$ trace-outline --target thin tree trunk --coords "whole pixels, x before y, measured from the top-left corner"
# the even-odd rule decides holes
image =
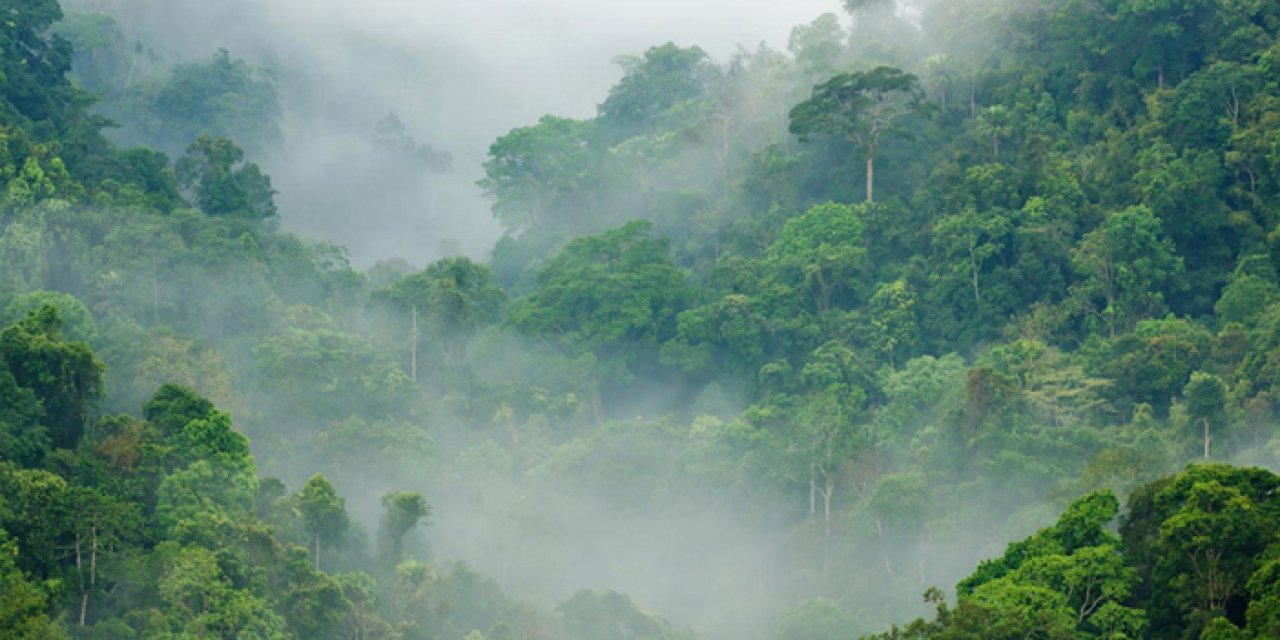
[[[316,534],[314,542],[314,568],[318,573],[320,570],[320,560],[321,546],[320,535]]]
[[[1209,460],[1210,454],[1210,444],[1211,440],[1210,425],[1207,418],[1202,419],[1204,430],[1204,460]]]
[[[92,592],[96,587],[96,576],[97,536],[96,515],[90,529],[90,578],[89,589],[82,594],[82,598],[80,614],[80,626],[84,626],[86,622],[89,599]]]
[[[971,282],[975,297],[976,312],[981,313],[982,303],[980,288],[980,270],[974,253],[971,249],[970,253],[971,271]]]
[[[824,535],[829,538],[831,533],[831,505],[835,487],[835,480],[828,474],[826,481],[826,488],[823,492],[824,514]]]
[[[874,202],[874,156],[869,154],[866,161],[866,202]]]
[[[79,577],[81,594],[81,604],[79,620],[79,626],[84,626],[86,616],[88,592],[84,583],[82,564],[82,555],[81,550],[82,540],[77,532],[74,548],[76,569]]]
[[[816,512],[816,493],[817,495],[816,480],[814,474],[812,467],[809,480],[809,514],[811,518]]]

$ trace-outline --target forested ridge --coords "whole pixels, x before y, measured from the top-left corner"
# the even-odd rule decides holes
[[[856,0],[793,30],[785,51],[761,45],[719,62],[697,47],[666,43],[618,60],[621,76],[589,119],[547,115],[493,141],[480,183],[505,231],[488,258],[395,256],[360,270],[341,247],[281,231],[289,215],[262,165],[282,139],[282,70],[223,49],[196,60],[170,58],[131,25],[128,2],[0,0],[0,636],[16,638],[321,638],[487,640],[1198,638],[1214,640],[1280,638],[1280,475],[1280,341],[1280,4],[1245,0]],[[404,169],[380,176],[352,162],[353,194],[451,170],[451,155],[413,137],[397,115],[373,114],[369,145]],[[347,233],[385,202],[352,208]]]

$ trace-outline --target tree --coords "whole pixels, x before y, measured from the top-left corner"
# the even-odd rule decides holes
[[[801,373],[811,391],[794,407],[789,453],[798,457],[799,466],[806,469],[810,494],[810,513],[814,514],[814,496],[822,496],[823,534],[830,537],[835,493],[849,475],[850,467],[871,460],[874,465],[877,442],[864,423],[869,375],[859,357],[845,345],[830,341],[814,351]],[[872,468],[863,477],[878,475],[878,469]],[[854,487],[864,494],[868,487]]]
[[[290,408],[291,413],[322,421],[340,420],[355,414],[383,415],[400,418],[408,417],[411,381],[391,356],[377,349],[362,336],[339,330],[336,323],[326,315],[308,307],[294,307],[288,314],[289,325],[280,334],[263,336],[252,349],[254,369],[261,389],[274,395],[277,401]]]
[[[850,630],[856,626],[856,617],[824,597],[804,601],[783,611],[771,635],[775,640],[844,640],[849,637]]]
[[[1011,544],[1001,558],[982,562],[975,573],[957,586],[962,602],[968,598],[986,613],[966,622],[981,622],[993,628],[982,637],[1005,638],[1038,630],[1045,637],[1070,638],[1081,632],[1104,632],[1103,637],[1124,638],[1140,631],[1144,627],[1143,611],[1124,606],[1137,582],[1137,574],[1125,565],[1119,550],[1119,540],[1106,527],[1118,512],[1118,500],[1107,491],[1087,495],[1073,502],[1054,525],[1021,542]]]
[[[866,201],[874,201],[874,165],[883,137],[900,133],[901,121],[918,110],[922,95],[916,77],[899,69],[882,66],[871,71],[840,74],[822,84],[815,86],[811,97],[793,108],[790,114],[789,131],[803,140],[824,136],[853,143],[861,150],[866,162]]]
[[[868,302],[869,341],[873,348],[884,356],[892,368],[898,360],[897,355],[904,352],[910,354],[918,344],[920,331],[917,310],[918,300],[914,288],[904,280],[897,280],[893,282],[879,284]]]
[[[404,537],[419,525],[428,523],[431,513],[431,507],[419,493],[401,491],[387,494],[380,499],[385,511],[382,520],[381,530],[385,556],[388,564],[393,566],[399,562],[403,555]]]
[[[297,509],[307,531],[312,536],[314,569],[321,571],[321,555],[322,543],[326,546],[331,546],[342,541],[350,525],[345,509],[345,502],[324,476],[317,474],[310,478],[296,498]]]
[[[48,617],[48,592],[16,566],[15,559],[20,555],[16,543],[0,529],[0,629],[6,630],[6,635],[14,640],[61,640],[69,637],[61,627]]]
[[[51,446],[47,428],[40,423],[44,413],[40,402],[32,390],[18,385],[12,373],[5,369],[0,369],[0,459],[10,460],[26,466],[35,466]]]
[[[863,236],[863,221],[864,207],[829,203],[812,207],[801,215],[787,221],[767,254],[764,266],[773,272],[773,276],[797,293],[806,293],[805,306],[811,306],[813,312],[821,314],[833,308],[850,308],[859,303],[863,293],[862,281],[869,270]]]
[[[974,318],[981,317],[983,313],[983,294],[982,277],[989,271],[988,264],[1003,253],[1009,240],[1012,225],[1009,217],[998,210],[979,213],[975,207],[967,206],[960,213],[939,219],[934,229],[934,246],[946,257],[945,269],[952,277],[967,283],[973,295],[974,305]]]
[[[603,152],[594,142],[596,125],[592,122],[545,116],[536,125],[512,130],[491,145],[484,165],[485,177],[477,183],[487,196],[495,199],[493,210],[495,217],[511,232],[517,234],[530,229],[571,228],[582,221],[582,211],[587,205],[585,199],[590,190],[599,183]]]
[[[653,133],[670,110],[678,104],[703,98],[716,72],[704,51],[698,47],[682,48],[670,42],[663,45],[650,48],[641,57],[621,57],[616,60],[624,69],[624,78],[610,90],[609,95],[599,107],[598,121],[607,144],[612,145],[637,135]]]
[[[598,593],[584,590],[579,592],[556,608],[562,618],[569,638],[573,640],[687,640],[690,636],[674,629],[663,619],[640,610],[628,596],[614,592]]]
[[[675,335],[676,315],[688,306],[692,297],[686,273],[671,262],[668,240],[653,237],[651,223],[635,220],[619,228],[573,240],[537,272],[538,290],[513,304],[507,322],[527,334],[554,339],[574,356],[590,354],[595,358],[595,374],[616,381],[630,381],[641,358],[655,356],[658,345]],[[598,395],[593,403],[598,419],[603,411]]]
[[[1226,420],[1227,386],[1222,379],[1213,374],[1197,371],[1191,377],[1183,391],[1183,395],[1192,424],[1203,427],[1203,458],[1207,461],[1210,456],[1211,430],[1223,427]]]
[[[45,305],[30,313],[23,321],[0,332],[0,369],[7,369],[16,386],[30,390],[41,404],[43,424],[47,427],[52,446],[62,448],[75,448],[88,422],[90,409],[101,394],[103,367],[84,342],[64,342],[60,336],[62,322],[57,306]]]
[[[374,293],[374,298],[389,301],[410,316],[410,379],[418,381],[418,344],[424,337],[434,343],[447,355],[457,359],[473,333],[483,326],[496,322],[507,299],[506,293],[495,282],[492,270],[465,257],[443,258],[420,272],[406,277],[391,286]]]
[[[1238,627],[1246,626],[1245,613],[1252,604],[1247,581],[1265,565],[1265,549],[1274,543],[1279,518],[1273,493],[1280,489],[1280,478],[1262,469],[1232,467],[1221,464],[1193,464],[1177,476],[1161,479],[1135,490],[1120,528],[1129,562],[1145,581],[1135,593],[1135,601],[1149,612],[1151,638],[1174,638],[1188,632],[1197,635],[1216,618],[1226,617],[1229,624]]]
[[[427,144],[419,143],[409,132],[396,113],[390,113],[374,126],[374,140],[376,148],[394,155],[397,159],[404,160],[436,173],[444,173],[450,170],[453,159],[448,152],[440,151]]]
[[[1090,314],[1103,320],[1110,336],[1129,329],[1143,318],[1160,314],[1165,309],[1165,293],[1176,291],[1182,271],[1182,261],[1175,253],[1172,243],[1163,236],[1159,222],[1147,207],[1135,206],[1109,215],[1099,227],[1086,235],[1072,254],[1072,262],[1085,279],[1076,285],[1075,293]]]
[[[207,61],[179,65],[173,68],[171,76],[148,102],[152,117],[144,125],[156,147],[175,153],[193,141],[205,136],[231,140],[256,154],[268,150],[283,139],[279,123],[281,108],[274,80],[263,71],[252,67],[243,61],[232,59],[224,48]]]
[[[156,585],[157,594],[164,606],[166,615],[175,621],[180,631],[195,637],[206,635],[217,637],[258,638],[265,640],[283,640],[288,637],[284,622],[271,608],[267,601],[246,589],[237,588],[223,571],[214,552],[197,546],[178,548],[170,541],[165,552],[167,561]]]
[[[1153,0],[1139,3],[1115,2],[1107,3],[1114,12],[1113,42],[1125,42],[1115,52],[1131,65],[1133,74],[1146,78],[1155,77],[1157,89],[1165,89],[1167,76],[1179,78],[1191,72],[1201,62],[1207,44],[1213,41],[1208,32],[1216,23],[1212,18],[1217,3],[1213,0]]]
[[[847,35],[835,14],[827,13],[820,16],[808,24],[795,26],[791,31],[788,41],[788,48],[805,77],[811,84],[822,78],[831,78],[844,52]]]
[[[244,151],[229,140],[202,135],[187,148],[185,155],[176,164],[177,178],[186,195],[206,214],[258,221],[275,216],[277,212],[273,198],[276,193],[269,177],[262,173],[256,165],[244,161]]]
[[[68,139],[74,139],[77,119],[87,119],[83,110],[91,101],[88,96],[74,87],[66,77],[71,65],[71,49],[66,40],[49,32],[50,27],[62,19],[63,13],[57,0],[3,0],[0,4],[0,14],[5,17],[5,27],[0,33],[0,75],[6,80],[0,90],[0,119],[26,128],[38,123],[52,126],[42,138],[55,131],[63,131]],[[96,136],[96,128],[91,132]]]
[[[1106,392],[1122,405],[1138,402],[1146,402],[1162,409],[1184,388],[1194,371],[1198,369],[1209,354],[1212,335],[1201,326],[1188,320],[1169,317],[1161,320],[1145,320],[1137,324],[1132,333],[1119,336],[1108,341],[1105,349],[1096,354],[1097,361],[1090,363],[1090,369],[1110,379],[1112,383]]]
[[[139,534],[144,522],[139,506],[96,488],[75,487],[69,492],[66,504],[70,539],[68,546],[73,556],[80,600],[78,614],[78,626],[84,628],[89,615],[91,597],[95,595],[106,596],[105,581],[100,579],[101,566],[106,564],[105,560],[121,555],[141,538]]]

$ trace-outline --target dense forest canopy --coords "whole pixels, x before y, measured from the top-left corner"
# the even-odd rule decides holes
[[[186,57],[164,50],[135,6],[106,0],[0,0],[0,636],[31,639],[226,638],[787,640],[1068,638],[1249,640],[1280,637],[1280,8],[1280,4],[1221,0],[854,0],[793,30],[784,50],[759,45],[720,61],[693,43],[661,42],[617,59],[619,78],[590,115],[545,114],[495,139],[477,172],[501,234],[483,260],[456,247],[423,246],[357,267],[346,247],[286,233],[291,218],[322,217],[363,254],[420,241],[420,202],[459,160],[409,129],[412,114],[366,113],[334,148],[351,157],[314,170],[311,199],[287,196],[266,168],[313,90],[311,71],[221,48]],[[401,244],[372,239],[388,222]]]

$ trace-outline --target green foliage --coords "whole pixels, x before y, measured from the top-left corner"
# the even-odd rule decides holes
[[[273,198],[275,193],[269,177],[262,173],[255,164],[244,162],[244,151],[226,138],[216,138],[202,135],[186,149],[186,154],[177,162],[176,171],[178,182],[201,210],[210,215],[235,217],[256,221],[275,216],[277,211]]]
[[[296,506],[305,528],[314,540],[313,548],[315,568],[320,572],[322,542],[326,547],[341,543],[350,525],[343,500],[331,484],[322,475],[316,474],[310,478],[296,498]]]
[[[1084,276],[1076,292],[1092,318],[1100,319],[1110,335],[1129,330],[1142,318],[1157,316],[1163,312],[1166,292],[1172,292],[1177,285],[1182,266],[1170,242],[1162,237],[1159,222],[1146,207],[1135,207],[1109,215],[1100,227],[1086,235],[1072,257],[1073,264]]]
[[[856,621],[852,615],[828,600],[820,598],[800,603],[782,612],[780,619],[770,637],[782,640],[840,640],[849,636],[849,630],[855,626]]]
[[[707,54],[698,47],[682,48],[669,42],[664,45],[650,48],[640,57],[623,57],[616,60],[624,69],[624,77],[611,91],[599,108],[599,121],[602,127],[602,133],[611,144],[634,136],[653,132],[672,108],[682,103],[699,99],[707,93],[715,71],[709,63]]]
[[[1273,494],[1280,481],[1273,474],[1259,469],[1235,468],[1223,465],[1194,465],[1175,477],[1153,483],[1136,491],[1120,530],[1132,564],[1146,581],[1136,600],[1149,611],[1152,638],[1175,637],[1184,630],[1198,631],[1212,624],[1214,619],[1225,617],[1234,627],[1246,627],[1250,576],[1265,568],[1264,551],[1275,542],[1277,512]],[[1267,605],[1259,603],[1255,610]]]
[[[47,612],[48,600],[47,592],[28,578],[14,563],[19,550],[13,540],[0,529],[0,628],[5,629],[7,636],[18,640],[58,640],[69,637],[62,628],[48,618]]]
[[[428,524],[432,509],[421,494],[403,491],[386,494],[380,500],[385,511],[381,523],[381,533],[385,556],[392,565],[398,563],[404,552],[404,537],[420,524]]]
[[[595,358],[597,375],[624,380],[631,378],[642,359],[674,334],[676,315],[687,307],[692,297],[685,272],[671,262],[667,240],[652,237],[650,223],[637,221],[599,235],[575,239],[538,271],[538,290],[513,304],[507,321],[520,331],[536,336],[552,336],[571,354],[591,353]]]
[[[42,421],[47,428],[51,444],[60,448],[72,448],[77,445],[89,419],[91,407],[101,393],[103,368],[83,342],[65,342],[61,340],[62,321],[57,306],[45,305],[31,313],[22,321],[0,332],[0,366],[7,370],[16,386],[28,389],[41,404]]]
[[[639,640],[682,640],[691,636],[672,628],[665,620],[640,610],[627,596],[613,592],[598,593],[582,590],[556,608],[564,622],[568,637],[577,640],[625,640],[631,638]]]
[[[506,232],[488,265],[460,257],[359,273],[337,245],[309,244],[277,230],[273,187],[254,160],[281,139],[274,74],[226,54],[172,68],[129,32],[126,3],[89,3],[121,19],[82,14],[64,22],[51,0],[0,4],[0,373],[0,601],[0,628],[31,636],[389,638],[688,637],[619,594],[579,593],[549,621],[464,565],[437,563],[413,533],[431,513],[421,488],[448,498],[449,524],[496,517],[501,526],[468,528],[477,545],[584,533],[546,527],[573,501],[605,502],[613,515],[662,524],[675,512],[694,540],[702,522],[728,520],[764,537],[718,537],[715,547],[749,546],[751,560],[729,573],[755,595],[696,617],[784,637],[845,637],[906,610],[898,594],[955,576],[1002,539],[1020,540],[961,582],[954,607],[929,592],[935,616],[887,633],[889,638],[1259,638],[1277,636],[1275,478],[1259,470],[1208,465],[1142,485],[1197,458],[1280,465],[1279,175],[1275,133],[1280,126],[1280,15],[1273,3],[1208,0],[847,2],[851,31],[831,14],[793,31],[788,54],[761,47],[715,63],[702,50],[667,44],[621,60],[624,75],[590,119],[544,117],[493,142],[480,183]],[[446,156],[414,140],[391,114],[368,137],[393,169],[363,181],[374,192],[448,165]],[[392,488],[375,546],[348,516],[335,485],[367,493]],[[79,86],[104,96],[96,112],[121,122],[118,139],[147,141],[181,157],[110,147]],[[1109,528],[1119,501],[1104,491],[1073,501],[1050,527],[1049,506],[1103,487],[1131,495],[1118,539]],[[297,494],[255,476],[261,468],[304,485]],[[528,560],[494,552],[507,573]]]
[[[516,129],[499,139],[489,148],[489,158],[484,165],[486,177],[478,183],[487,195],[496,199],[495,214],[509,229],[516,231],[544,226],[573,224],[573,219],[557,219],[558,216],[572,216],[575,209],[583,205],[576,200],[577,192],[589,186],[598,167],[598,154],[589,143],[594,135],[593,123],[546,116],[535,126]]]
[[[176,66],[167,82],[157,89],[149,105],[154,124],[148,127],[152,145],[162,149],[177,149],[205,136],[233,140],[256,154],[270,149],[282,140],[279,124],[281,109],[274,81],[261,70],[253,68],[243,61],[232,59],[226,50],[221,50],[208,61]]]
[[[888,135],[901,134],[903,120],[917,110],[922,96],[915,76],[893,67],[881,66],[870,71],[840,74],[814,87],[812,97],[794,107],[789,114],[789,131],[803,140],[826,137],[853,144],[858,148],[866,162],[866,201],[874,201],[874,162],[881,149],[881,139]]]

